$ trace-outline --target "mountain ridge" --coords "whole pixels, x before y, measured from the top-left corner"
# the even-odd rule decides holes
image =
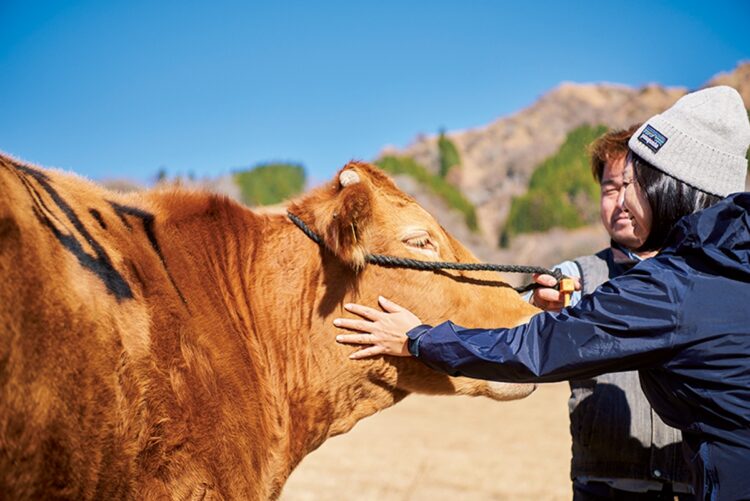
[[[612,129],[625,128],[663,111],[690,90],[686,87],[667,87],[652,83],[637,87],[614,83],[584,83],[562,82],[525,108],[481,126],[457,131],[443,131],[446,136],[454,143],[463,162],[457,173],[451,172],[451,180],[476,207],[480,232],[485,245],[496,245],[509,211],[512,198],[526,192],[531,175],[536,167],[558,150],[570,132],[582,125],[604,125]],[[411,157],[433,174],[439,171],[438,135],[421,135],[404,148],[385,147],[379,156],[398,155]],[[729,85],[737,89],[745,101],[746,107],[750,108],[750,62],[740,62],[734,70],[720,73],[709,79],[701,88],[717,85]],[[421,202],[425,194],[417,192],[411,193]],[[450,231],[462,233],[458,228],[448,227]]]

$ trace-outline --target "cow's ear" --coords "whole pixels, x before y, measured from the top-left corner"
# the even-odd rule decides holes
[[[340,170],[333,182],[321,191],[319,196],[305,204],[306,212],[312,212],[312,226],[322,238],[327,249],[341,260],[355,269],[361,269],[365,264],[368,251],[367,246],[372,218],[373,193],[372,188],[366,177],[366,170],[358,169],[355,161]]]

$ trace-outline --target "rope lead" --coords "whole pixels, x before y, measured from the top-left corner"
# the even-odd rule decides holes
[[[552,275],[557,281],[556,286],[565,284],[564,276],[559,269],[550,270],[543,267],[533,266],[478,263],[465,263],[425,261],[378,254],[367,254],[364,259],[369,263],[387,267],[404,268],[429,271],[448,269],[455,270],[480,271],[494,271],[508,273],[534,273]],[[322,245],[322,239],[294,214],[287,212],[288,218],[312,240],[319,245]],[[541,287],[538,283],[533,283],[514,288],[517,292],[522,293]],[[564,292],[569,297],[568,285],[566,285]]]

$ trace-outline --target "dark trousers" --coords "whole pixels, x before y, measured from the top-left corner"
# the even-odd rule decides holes
[[[634,492],[616,489],[603,482],[592,482],[582,483],[575,481],[573,483],[573,501],[672,501],[676,500],[681,501],[694,501],[695,497],[691,494],[673,493],[672,489],[670,484],[665,484],[661,491]]]

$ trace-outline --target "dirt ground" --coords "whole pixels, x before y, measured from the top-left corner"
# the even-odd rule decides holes
[[[395,406],[362,421],[349,433],[329,440],[305,459],[291,476],[281,497],[283,501],[336,500],[430,501],[459,500],[569,500],[571,496],[569,479],[570,441],[568,430],[567,398],[569,393],[567,382],[540,386],[529,398],[511,402],[497,402],[482,398],[411,396]]]

